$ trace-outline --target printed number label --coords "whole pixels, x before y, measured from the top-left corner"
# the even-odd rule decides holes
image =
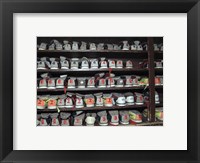
[[[63,124],[67,124],[67,120],[63,120]]]
[[[59,78],[58,83],[59,84],[61,84],[61,80]]]
[[[106,118],[104,117],[102,117],[102,121],[106,121]]]
[[[128,117],[127,116],[126,114],[124,117],[124,118],[126,121]]]
[[[56,119],[54,117],[53,122],[53,124],[56,124]]]
[[[114,120],[117,120],[118,119],[117,116],[114,116]]]

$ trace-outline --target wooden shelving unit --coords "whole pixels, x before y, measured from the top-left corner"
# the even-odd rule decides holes
[[[84,57],[91,58],[95,58],[104,57],[112,59],[118,59],[127,60],[132,59],[140,61],[144,59],[148,61],[149,68],[140,68],[136,67],[132,68],[116,68],[108,69],[110,68],[99,69],[101,68],[95,69],[49,69],[38,69],[37,74],[38,76],[43,73],[49,73],[57,76],[63,74],[75,75],[79,77],[86,74],[92,76],[94,73],[107,72],[117,73],[121,75],[132,74],[136,74],[142,76],[147,75],[149,78],[149,86],[120,87],[90,88],[77,88],[57,89],[37,89],[37,94],[61,94],[66,93],[63,91],[79,93],[96,92],[113,92],[117,91],[118,92],[131,91],[135,92],[140,91],[141,93],[144,89],[148,89],[150,94],[149,102],[148,104],[140,105],[115,106],[109,107],[101,106],[103,107],[94,107],[88,108],[90,107],[76,108],[63,108],[58,111],[65,112],[79,111],[81,110],[86,111],[90,111],[95,110],[93,111],[104,110],[120,110],[122,109],[127,110],[134,109],[138,109],[143,110],[141,109],[149,108],[151,117],[149,123],[145,123],[137,124],[138,126],[143,125],[141,126],[150,125],[162,125],[162,122],[155,122],[155,107],[162,107],[164,103],[155,104],[155,92],[156,90],[159,94],[163,94],[163,85],[156,85],[155,87],[154,79],[156,75],[163,75],[163,69],[154,68],[154,61],[157,59],[163,59],[163,51],[153,51],[153,45],[157,40],[157,38],[147,37],[137,38],[137,39],[147,43],[148,47],[148,50],[139,51],[135,50],[75,50],[77,51],[71,50],[37,50],[37,57],[54,57],[59,58],[60,56],[64,56],[68,58],[80,58]],[[136,39],[134,38],[110,38],[108,39],[99,37],[101,38],[94,38],[94,40],[90,41],[90,38],[76,38],[76,41],[97,42],[106,42],[107,40],[111,42],[116,40],[118,42],[128,39],[126,40],[131,41]],[[41,110],[37,109],[37,113],[50,112],[57,112],[57,109],[43,109]],[[50,42],[51,38],[47,38],[46,42]],[[66,38],[70,40],[68,41],[73,41],[73,38]],[[40,41],[45,39],[43,37]],[[61,38],[54,38],[59,40]]]

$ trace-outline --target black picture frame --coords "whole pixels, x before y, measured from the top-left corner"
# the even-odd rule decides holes
[[[199,72],[200,72],[199,59],[200,47],[198,46],[200,43],[200,4],[199,0],[94,0],[15,0],[0,0],[0,80],[0,146],[0,160],[3,162],[60,162],[116,162],[138,162],[142,163],[151,162],[175,162],[184,163],[188,162],[195,163],[200,162],[200,119],[199,102],[198,102],[200,90],[199,84],[200,78]],[[188,142],[187,143],[188,150],[160,151],[153,150],[151,151],[104,151],[59,151],[55,150],[51,151],[14,151],[13,148],[13,63],[13,13],[187,13],[187,66],[187,72],[188,77],[187,84],[187,112],[188,121],[187,128],[188,133],[187,138]],[[147,133],[147,139],[149,133]]]

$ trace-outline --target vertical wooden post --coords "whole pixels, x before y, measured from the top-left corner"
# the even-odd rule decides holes
[[[154,58],[154,48],[153,46],[154,42],[152,37],[148,37],[147,43],[148,47],[148,61],[149,77],[149,96],[150,94],[149,104],[150,116],[149,118],[151,122],[154,122],[155,120],[155,75]]]

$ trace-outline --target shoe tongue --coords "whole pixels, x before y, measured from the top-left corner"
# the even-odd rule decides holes
[[[57,60],[54,58],[50,58],[51,63],[52,62]]]
[[[101,93],[95,93],[94,96],[98,97],[102,97],[103,95],[102,91]]]
[[[68,40],[64,40],[63,42],[64,44],[68,44],[70,42]]]
[[[81,94],[76,93],[76,97],[78,98],[82,98],[84,96]]]
[[[48,74],[49,73],[43,73],[45,74],[41,74],[41,77],[44,79],[49,77]]]
[[[47,58],[45,57],[40,58],[41,61],[47,61]]]
[[[49,117],[49,113],[41,113],[41,117],[45,119],[47,119]]]
[[[83,120],[85,116],[85,113],[81,114],[75,117],[82,120]]]
[[[119,114],[122,115],[126,115],[127,114],[128,116],[128,111],[119,111]]]
[[[58,98],[63,99],[67,98],[66,97],[66,95],[64,94],[59,96],[58,97]]]
[[[57,118],[58,117],[58,113],[51,113],[50,116],[52,118]]]
[[[128,92],[124,94],[126,97],[129,96],[133,96],[133,93],[132,92]]]
[[[60,56],[60,61],[65,61],[66,59],[66,57],[62,56]]]
[[[66,113],[62,112],[60,114],[61,119],[65,119],[69,118],[71,114],[70,113]]]
[[[50,98],[50,95],[42,95],[37,97],[42,100],[46,100]]]
[[[112,94],[103,94],[103,98],[111,98],[112,96]]]
[[[109,111],[109,114],[113,116],[116,115],[118,115],[118,111],[117,110],[115,111]]]
[[[105,111],[101,111],[97,113],[99,116],[107,116],[107,112]]]
[[[83,111],[76,111],[76,116],[77,116],[83,113]]]

